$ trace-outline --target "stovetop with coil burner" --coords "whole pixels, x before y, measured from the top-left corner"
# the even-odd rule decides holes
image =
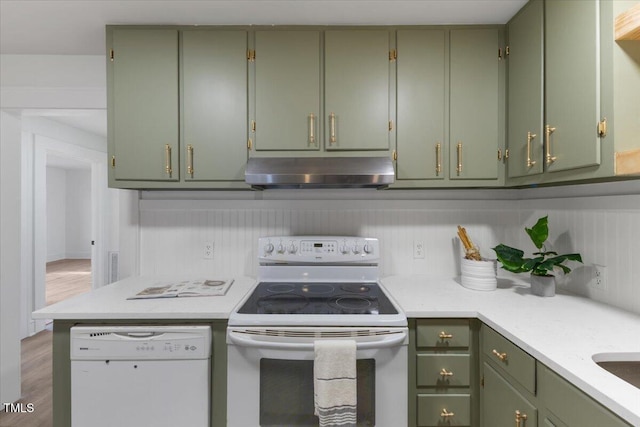
[[[348,283],[325,283],[319,282],[309,283],[261,282],[256,287],[252,294],[238,310],[240,314],[325,314],[333,315],[352,314],[362,315],[398,314],[398,312],[376,282]]]

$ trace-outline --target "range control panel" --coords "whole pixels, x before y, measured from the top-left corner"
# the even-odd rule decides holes
[[[80,326],[71,328],[70,335],[71,346],[70,355],[72,360],[102,359],[109,360],[174,359],[200,359],[209,358],[211,351],[211,331],[209,326],[170,326],[150,327],[144,326],[118,327],[84,327]]]
[[[380,252],[378,239],[347,236],[273,236],[260,238],[258,242],[258,256],[260,263],[312,263],[359,263],[374,264],[378,262]]]

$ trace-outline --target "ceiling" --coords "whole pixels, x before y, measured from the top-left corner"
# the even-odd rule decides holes
[[[99,55],[105,52],[104,25],[109,24],[169,24],[192,25],[256,24],[265,25],[292,24],[313,25],[458,24],[505,24],[528,0],[198,0],[0,0],[0,54],[64,54]]]
[[[105,51],[105,25],[110,24],[238,25],[426,25],[449,24],[505,24],[528,0],[28,0],[0,0],[0,54],[63,55],[103,55]],[[106,137],[106,113],[102,110],[84,114],[76,110],[32,112],[32,113],[99,135]]]

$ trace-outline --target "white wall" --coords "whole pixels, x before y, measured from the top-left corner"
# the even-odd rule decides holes
[[[20,348],[19,333],[16,323],[20,316],[20,296],[21,264],[20,260],[21,248],[21,219],[20,215],[21,201],[20,177],[21,173],[21,154],[20,149],[21,133],[20,120],[2,111],[0,115],[0,338],[0,402],[12,402],[18,399],[21,394]]]
[[[46,177],[47,233],[47,262],[63,259],[91,259],[91,237],[92,233],[91,212],[91,170],[66,169],[55,167],[47,167]]]
[[[46,167],[46,238],[47,252],[46,261],[50,262],[66,258],[66,199],[67,201],[66,170],[53,167]]]
[[[259,236],[305,234],[335,234],[378,237],[382,243],[382,275],[401,275],[424,274],[436,277],[456,277],[459,273],[459,245],[456,235],[456,225],[463,225],[486,257],[495,257],[491,247],[502,242],[532,252],[534,248],[523,229],[532,226],[540,216],[550,215],[550,242],[557,251],[582,253],[585,266],[574,264],[575,272],[559,281],[567,290],[640,314],[640,288],[636,285],[640,274],[640,263],[634,262],[640,248],[640,180],[627,183],[555,188],[539,190],[489,190],[433,192],[345,192],[333,199],[317,200],[324,193],[279,193],[280,200],[232,200],[230,196],[211,193],[144,193],[140,204],[140,243],[138,255],[141,275],[183,275],[193,277],[256,276],[256,241]],[[585,285],[593,271],[593,264],[607,266],[607,288],[596,290]],[[425,259],[413,259],[413,241],[425,243]],[[203,243],[214,242],[214,260],[202,259]],[[270,197],[271,193],[253,193],[253,198]],[[619,189],[629,194],[612,196]]]

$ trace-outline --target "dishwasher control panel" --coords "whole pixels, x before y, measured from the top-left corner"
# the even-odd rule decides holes
[[[141,360],[206,359],[210,357],[211,351],[211,330],[209,326],[199,325],[195,326],[101,326],[97,327],[83,326],[72,327],[70,331],[70,360]]]

